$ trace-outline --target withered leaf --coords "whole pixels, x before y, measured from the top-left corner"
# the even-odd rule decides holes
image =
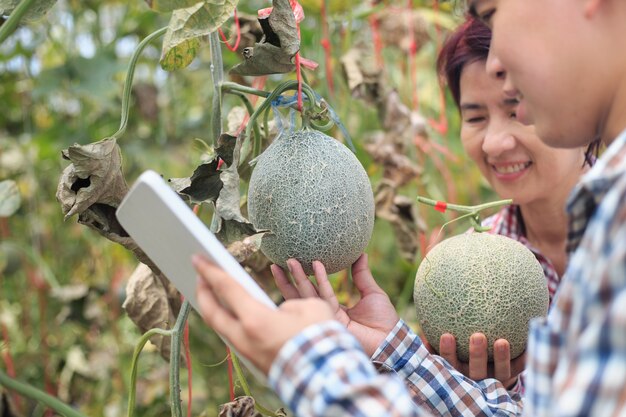
[[[200,2],[204,2],[201,0],[145,0],[149,7],[154,10],[158,12],[170,12],[177,9],[186,8],[194,5]]]
[[[180,8],[173,11],[164,40],[161,57],[161,63],[169,56],[172,49],[178,48],[170,62],[173,66],[172,69],[179,68],[183,68],[180,65],[191,62],[197,51],[195,44],[192,40],[198,41],[199,38],[208,34],[218,29],[233,13],[237,4],[238,0],[204,0],[196,3],[188,7]],[[180,59],[175,56],[180,54]]]
[[[144,333],[150,329],[155,328],[170,329],[174,324],[180,308],[180,297],[176,291],[162,275],[158,276],[145,264],[139,264],[130,277],[126,289],[126,299],[122,305],[129,317],[139,328]],[[155,335],[150,339],[153,344],[157,346],[164,359],[169,360],[170,354],[170,338],[159,335]]]
[[[379,33],[382,41],[386,46],[390,46],[398,48],[408,53],[416,52],[429,40],[428,25],[426,20],[423,15],[422,9],[405,10],[402,14],[402,18],[398,18],[398,14],[390,8],[384,8],[376,15],[378,22]]]
[[[385,87],[382,81],[382,72],[377,66],[373,58],[363,45],[359,45],[350,49],[340,60],[344,77],[353,96],[367,101],[373,103],[377,103],[385,94]]]
[[[0,182],[0,217],[9,217],[15,213],[19,209],[21,202],[21,198],[18,187],[16,182],[12,180],[5,180]]]
[[[231,69],[230,73],[242,75],[262,75],[286,73],[295,70],[294,57],[300,48],[295,17],[289,0],[273,0],[273,9],[267,18],[259,18],[263,33],[263,38],[252,47],[243,49],[244,61]]]
[[[177,44],[165,52],[160,61],[161,68],[166,71],[173,71],[177,69],[181,69],[187,67],[195,58],[199,50],[200,44],[199,38],[194,38],[185,40]],[[164,42],[170,42],[167,36],[170,32],[167,32]]]
[[[218,417],[263,417],[263,415],[255,409],[255,401],[253,397],[249,396],[244,396],[240,397],[236,397],[234,401],[221,405],[220,408]]]
[[[397,195],[397,189],[395,184],[384,180],[378,185],[375,195],[376,216],[390,222],[394,230],[395,237],[402,257],[409,262],[414,262],[419,246],[419,232],[425,230],[425,225],[420,220],[413,200],[405,196]]]
[[[187,197],[192,204],[200,204],[204,202],[215,202],[219,196],[221,190],[223,186],[220,176],[220,171],[216,170],[220,161],[216,158],[209,162],[199,165],[194,171],[190,178],[177,178],[169,180],[174,190],[184,197]]]
[[[22,18],[23,21],[28,22],[33,22],[40,19],[56,4],[57,0],[37,0],[31,5]],[[10,15],[13,10],[18,6],[21,0],[0,0],[0,16]]]
[[[58,185],[56,197],[61,204],[65,219],[84,212],[96,203],[116,209],[128,190],[128,187],[122,174],[121,167],[122,158],[120,149],[114,138],[107,138],[100,141],[86,145],[74,145],[62,152],[63,158],[72,162],[63,172]]]

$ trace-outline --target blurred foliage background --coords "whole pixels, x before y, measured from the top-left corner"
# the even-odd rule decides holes
[[[66,164],[60,151],[75,143],[86,144],[111,135],[119,125],[122,87],[130,54],[144,37],[168,23],[169,16],[153,12],[143,1],[89,0],[59,0],[43,18],[20,26],[0,47],[0,180],[16,181],[22,204],[13,216],[0,218],[0,354],[3,370],[58,397],[88,415],[118,416],[126,413],[131,356],[140,333],[121,308],[125,295],[125,283],[138,263],[129,252],[70,219],[65,222],[55,193],[59,177]],[[306,18],[301,24],[301,55],[321,64],[315,71],[305,70],[309,84],[336,109],[348,130],[375,189],[385,180],[387,167],[368,147],[381,134],[404,130],[402,117],[383,123],[379,105],[356,94],[342,65],[347,54],[357,48],[384,88],[398,93],[399,102],[428,129],[400,150],[420,172],[393,189],[408,202],[401,217],[415,226],[413,238],[418,243],[412,257],[402,257],[397,227],[387,218],[378,218],[368,251],[374,275],[408,321],[415,323],[412,302],[412,280],[425,248],[438,236],[440,226],[453,216],[415,205],[416,194],[462,204],[475,204],[495,198],[470,160],[464,155],[458,139],[458,114],[449,95],[442,95],[435,71],[436,53],[446,34],[463,16],[453,5],[432,0],[396,1],[329,1],[325,10],[320,0],[302,0]],[[168,177],[189,177],[205,153],[196,138],[209,144],[212,86],[208,43],[203,43],[199,54],[188,68],[167,73],[159,67],[160,42],[156,41],[143,52],[137,67],[128,129],[119,142],[123,152],[125,177],[130,184],[144,169],[153,169]],[[218,415],[218,405],[230,401],[225,345],[192,313],[189,321],[193,379],[192,415]],[[136,416],[170,416],[168,400],[168,365],[150,345],[140,357]],[[32,400],[2,393],[16,416],[54,415]],[[237,7],[239,16],[255,16],[258,9],[271,6],[268,0],[241,0]],[[346,272],[332,277],[338,293],[346,303],[355,296]],[[251,380],[253,395],[272,410],[282,406],[268,390]],[[241,61],[241,54],[222,48],[226,70]],[[264,81],[266,91],[295,74],[271,75]],[[468,223],[452,223],[440,237],[467,229]],[[235,97],[224,97],[224,116],[239,103]],[[232,44],[235,31],[233,18],[222,27]],[[255,76],[231,78],[241,84],[253,84]],[[279,298],[271,282],[260,276],[267,291]],[[183,401],[187,404],[187,378],[183,370]],[[417,16],[414,24],[403,16]]]

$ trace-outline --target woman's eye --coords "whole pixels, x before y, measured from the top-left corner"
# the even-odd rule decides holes
[[[489,9],[479,14],[478,18],[488,26],[491,26],[491,21],[493,16],[495,12],[495,9]]]
[[[474,117],[466,119],[466,123],[475,124],[475,123],[479,123],[485,120],[485,118],[483,117]]]

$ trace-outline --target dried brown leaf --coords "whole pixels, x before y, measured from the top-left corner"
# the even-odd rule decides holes
[[[19,417],[19,414],[17,414],[16,408],[13,403],[12,399],[4,389],[3,387],[0,387],[0,416],[5,417]]]
[[[172,294],[176,291],[162,275],[158,276],[145,264],[139,264],[130,277],[126,289],[126,299],[123,306],[129,317],[139,328],[143,333],[152,328],[170,329],[176,320],[180,306],[180,299],[178,294]],[[169,360],[170,354],[170,338],[158,334],[150,338],[151,342],[156,345],[164,359]]]
[[[252,47],[243,49],[244,61],[231,69],[230,73],[242,75],[261,75],[287,73],[295,70],[294,58],[300,47],[295,17],[292,9],[289,0],[273,0],[273,8],[268,18],[258,19],[263,31],[263,38]]]
[[[12,180],[5,180],[0,182],[0,217],[9,217],[15,213],[19,208],[21,204],[21,196],[16,182]]]
[[[241,240],[235,241],[229,245],[227,248],[231,255],[240,263],[242,263],[248,259],[253,255],[259,251],[263,237],[266,233],[264,232],[245,237]]]
[[[428,25],[420,10],[405,10],[400,17],[397,12],[387,8],[381,10],[377,15],[379,34],[384,45],[398,48],[409,54],[413,49],[416,53],[429,40]]]
[[[49,10],[56,4],[57,0],[37,0],[28,9],[22,19],[25,22],[34,22],[44,17]],[[20,0],[0,0],[0,16],[5,16],[10,15],[13,10],[20,4]]]
[[[263,415],[255,409],[255,401],[253,397],[249,396],[243,396],[241,397],[237,397],[234,401],[221,405],[218,417],[263,417]]]
[[[384,219],[390,222],[394,230],[401,256],[409,262],[413,262],[417,253],[419,245],[419,232],[426,230],[418,216],[415,202],[407,197],[397,194],[397,189],[395,184],[388,181],[383,181],[378,185],[375,195],[376,215],[380,218]]]
[[[359,45],[350,49],[340,60],[342,67],[344,77],[353,96],[364,100],[371,103],[378,103],[385,94],[386,89],[382,80],[382,72],[377,66],[371,54],[363,45]]]
[[[107,138],[100,141],[86,145],[74,145],[62,152],[64,158],[72,162],[63,172],[59,182],[56,195],[57,199],[61,204],[65,219],[84,212],[92,206],[98,204],[117,208],[128,190],[128,186],[122,174],[121,167],[122,158],[120,149],[114,138]]]

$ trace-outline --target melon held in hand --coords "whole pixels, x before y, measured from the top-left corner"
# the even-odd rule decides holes
[[[333,273],[351,266],[365,249],[371,237],[374,223],[374,199],[368,176],[358,159],[346,146],[321,132],[307,129],[278,137],[259,157],[252,173],[248,193],[248,218],[257,229],[269,229],[271,233],[266,234],[262,239],[261,251],[273,262],[285,268],[287,259],[294,258],[300,262],[307,274],[313,274],[312,262],[317,259],[324,264],[328,273]]]
[[[458,358],[466,363],[469,359],[469,339],[472,334],[478,332],[484,333],[487,338],[489,349],[489,360],[493,359],[493,343],[500,338],[509,340],[512,358],[521,355],[526,348],[529,319],[547,314],[549,299],[547,283],[541,266],[531,251],[519,242],[504,236],[485,233],[468,233],[446,239],[432,248],[418,268],[414,290],[414,297],[418,320],[426,338],[434,349],[438,350],[440,336],[444,333],[450,333],[456,337]]]

